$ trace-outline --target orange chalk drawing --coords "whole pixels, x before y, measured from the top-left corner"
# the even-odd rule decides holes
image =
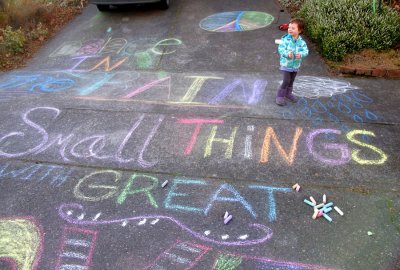
[[[98,68],[103,65],[104,65],[104,70],[108,72],[109,71],[111,71],[119,66],[123,63],[129,58],[127,57],[126,57],[118,61],[112,66],[110,68],[110,56],[107,56],[92,68],[89,70],[87,71],[92,71]]]
[[[292,165],[294,161],[296,155],[297,149],[298,140],[302,133],[302,128],[296,128],[296,131],[294,135],[292,145],[288,154],[282,146],[278,139],[277,135],[272,127],[268,127],[266,130],[266,134],[264,140],[261,152],[261,157],[260,162],[263,163],[267,163],[269,159],[270,149],[270,143],[272,139],[274,141],[273,142],[278,150],[279,153],[289,165]]]

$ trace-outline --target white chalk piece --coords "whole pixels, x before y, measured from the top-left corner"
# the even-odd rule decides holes
[[[325,205],[326,201],[326,196],[327,195],[323,194],[323,202]]]
[[[311,196],[310,195],[310,199],[314,204],[315,206],[317,203],[313,197]]]
[[[162,186],[163,189],[168,183],[168,180],[165,180],[161,186]]]
[[[280,44],[282,43],[282,40],[280,39],[275,39],[275,44],[279,45]]]
[[[224,219],[226,219],[229,215],[228,211],[226,211],[224,215]]]
[[[342,216],[345,214],[341,211],[342,210],[338,208],[340,207],[334,206],[334,209]]]
[[[229,215],[228,217],[224,219],[224,223],[225,225],[229,223],[233,217],[231,216],[233,215]]]
[[[317,205],[314,207],[318,209],[324,206],[326,204],[322,203]]]
[[[296,192],[299,192],[300,188],[300,185],[297,185],[296,190]]]
[[[375,233],[369,231],[366,233],[370,236],[374,235]]]
[[[296,189],[298,185],[298,183],[297,183],[291,187],[293,188],[291,189]]]

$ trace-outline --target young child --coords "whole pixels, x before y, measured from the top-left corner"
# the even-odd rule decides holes
[[[300,35],[304,29],[304,23],[302,19],[295,18],[290,21],[288,29],[288,33],[282,37],[281,42],[278,48],[278,51],[280,55],[280,69],[283,73],[283,81],[281,85],[278,90],[276,98],[276,103],[281,106],[286,105],[285,98],[292,102],[297,102],[297,98],[292,94],[293,88],[293,83],[302,62],[303,58],[307,56],[309,52],[307,46],[305,42]]]

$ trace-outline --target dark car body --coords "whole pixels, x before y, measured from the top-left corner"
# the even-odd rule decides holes
[[[110,6],[126,5],[131,4],[141,4],[154,3],[158,3],[159,7],[162,9],[167,9],[169,6],[169,0],[90,0],[90,3],[97,5],[97,8],[101,11],[105,11],[109,10]]]

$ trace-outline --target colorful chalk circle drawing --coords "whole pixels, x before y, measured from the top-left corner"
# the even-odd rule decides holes
[[[86,213],[85,208],[80,204],[72,203],[70,204],[63,204],[59,207],[58,212],[60,218],[71,224],[85,226],[93,225],[91,226],[105,225],[120,224],[124,227],[130,222],[139,221],[139,225],[145,224],[149,220],[153,220],[149,223],[154,224],[160,220],[170,221],[190,235],[202,241],[223,246],[247,246],[260,244],[270,239],[273,234],[272,230],[264,225],[260,224],[248,224],[249,229],[258,236],[253,239],[235,240],[229,241],[223,237],[221,241],[217,238],[214,239],[206,234],[200,233],[193,230],[173,217],[161,215],[146,215],[136,216],[114,219],[98,219],[99,216],[91,219],[85,219]]]
[[[273,22],[274,18],[273,16],[267,13],[254,11],[234,11],[230,12],[226,12],[214,14],[202,20],[199,25],[201,28],[207,31],[218,32],[235,32],[257,30],[255,29],[263,28],[269,25]]]

